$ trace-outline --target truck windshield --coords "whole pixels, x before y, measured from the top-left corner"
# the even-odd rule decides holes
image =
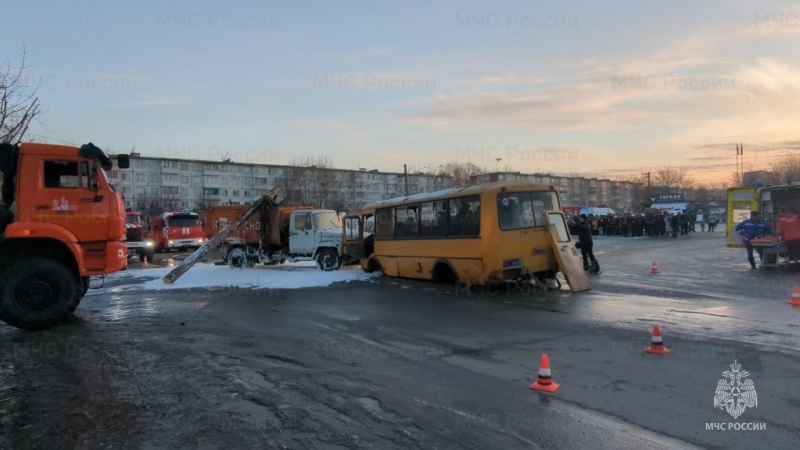
[[[198,225],[198,219],[196,216],[186,215],[182,215],[178,216],[172,216],[168,218],[168,225],[172,227],[189,227]]]
[[[335,212],[331,211],[325,212],[319,212],[314,214],[314,223],[316,229],[325,229],[338,228],[340,227],[339,218]]]
[[[115,186],[110,183],[109,183],[107,175],[104,169],[100,165],[99,161],[96,167],[97,169],[98,179],[102,181],[103,184],[108,185],[112,192],[117,192],[117,190]]]
[[[128,213],[126,222],[129,224],[142,224],[141,216],[137,214],[129,214]]]

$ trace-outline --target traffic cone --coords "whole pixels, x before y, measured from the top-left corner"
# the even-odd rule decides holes
[[[793,292],[789,302],[787,303],[793,306],[800,306],[800,289],[796,284],[793,289]]]
[[[149,268],[148,260],[146,254],[143,258],[143,262],[142,267],[145,268]]]
[[[654,325],[652,334],[651,345],[645,349],[645,352],[650,353],[661,355],[665,355],[671,353],[671,350],[667,349],[664,345],[662,339],[660,329],[658,325]]]
[[[530,386],[530,389],[550,392],[554,392],[558,389],[560,385],[552,381],[552,379],[548,355],[543,353],[541,360],[537,381]]]
[[[656,274],[660,273],[659,268],[658,270],[657,265],[655,261],[654,260],[650,274]]]

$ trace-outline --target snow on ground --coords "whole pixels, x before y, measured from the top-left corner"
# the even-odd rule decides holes
[[[289,289],[315,287],[325,287],[337,282],[363,281],[380,276],[380,272],[369,274],[362,271],[360,266],[346,267],[340,270],[330,271],[317,270],[315,263],[289,263],[279,266],[258,266],[246,269],[233,269],[225,265],[217,265],[209,263],[197,263],[172,284],[166,284],[161,279],[174,268],[170,267],[158,268],[131,269],[109,275],[106,279],[106,283],[109,287],[89,291],[87,295],[111,292],[122,292],[142,290],[156,290],[202,288],[260,288]]]

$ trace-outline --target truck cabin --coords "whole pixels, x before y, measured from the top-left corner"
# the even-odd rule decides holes
[[[110,170],[113,165],[112,161],[105,152],[91,143],[87,143],[78,149],[78,156],[85,161],[46,161],[43,166],[44,188],[74,188],[81,187],[96,191],[100,189],[99,181],[98,166],[104,170]],[[27,146],[33,145],[35,155],[36,146],[45,145],[51,147],[47,144],[19,144],[1,143],[0,148],[0,233],[4,233],[7,226],[14,222],[17,209],[16,200],[16,190],[21,178],[18,173],[18,168],[20,156],[25,154]],[[118,155],[118,168],[125,169],[130,167],[130,160],[128,155]],[[24,177],[28,178],[36,174],[31,174]],[[95,198],[102,199],[101,195]],[[108,185],[112,190],[114,186]],[[65,154],[65,156],[76,156]]]
[[[171,215],[166,218],[166,226],[171,227],[190,227],[199,226],[200,224],[198,215],[193,213],[183,213]]]

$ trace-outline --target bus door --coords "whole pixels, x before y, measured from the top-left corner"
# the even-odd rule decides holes
[[[546,212],[549,235],[556,260],[569,285],[572,292],[577,292],[591,289],[587,275],[583,266],[582,260],[571,238],[565,218],[563,214],[559,212]]]
[[[364,231],[363,226],[364,222],[362,217],[357,215],[352,215],[344,217],[343,238],[343,254],[349,259],[357,261],[365,256],[364,241]]]

